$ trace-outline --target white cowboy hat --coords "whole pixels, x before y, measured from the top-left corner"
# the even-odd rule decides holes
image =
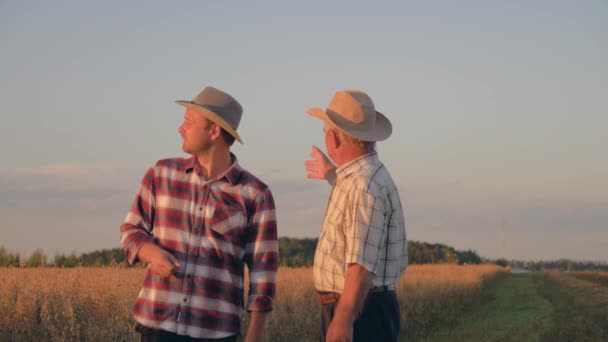
[[[343,91],[337,91],[325,111],[319,108],[312,108],[307,111],[308,114],[319,118],[336,128],[363,141],[375,142],[387,139],[392,134],[392,126],[389,120],[381,113],[375,110],[374,105],[370,97],[362,91],[354,90],[345,90]]]

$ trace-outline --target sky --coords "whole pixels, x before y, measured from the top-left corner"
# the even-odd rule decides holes
[[[0,1],[0,246],[25,254],[40,247],[50,255],[58,251],[80,253],[119,246],[119,230],[146,170],[159,159],[184,156],[177,130],[185,111],[174,100],[190,100],[207,85],[232,93],[245,110],[238,130],[245,144],[232,147],[241,165],[270,185],[276,201],[280,237],[318,237],[329,190],[327,183],[305,179],[304,163],[313,144],[323,148],[322,122],[306,114],[308,107],[326,107],[336,90],[363,89],[393,124],[393,136],[378,145],[379,156],[395,180],[405,206],[407,239],[475,250],[483,257],[528,260],[570,259],[608,262],[608,158],[605,151],[608,116],[608,1],[414,1],[386,2],[352,1],[259,2],[163,1]]]

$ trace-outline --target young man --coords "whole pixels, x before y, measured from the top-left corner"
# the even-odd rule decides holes
[[[186,108],[183,122],[178,130],[183,140],[183,150],[192,157],[160,160],[146,172],[135,200],[121,228],[121,243],[131,264],[141,261],[148,264],[143,285],[133,309],[136,326],[142,341],[196,340],[201,341],[235,341],[240,333],[244,305],[252,315],[245,341],[261,341],[266,313],[273,309],[278,261],[277,229],[274,201],[269,187],[240,166],[230,148],[235,139],[242,143],[237,130],[242,114],[242,107],[231,95],[211,87],[206,87],[191,101],[176,101]],[[244,303],[243,278],[245,263],[249,271],[249,293],[247,303]]]
[[[403,209],[397,189],[386,167],[381,163],[375,150],[375,142],[387,139],[391,135],[392,127],[388,119],[375,110],[372,100],[363,91],[337,91],[325,112],[319,108],[311,108],[308,113],[324,121],[325,144],[329,157],[337,164],[337,168],[319,149],[313,146],[311,155],[313,159],[305,162],[308,178],[328,180],[332,188],[314,259],[314,280],[321,304],[321,331],[323,341],[397,341],[400,324],[400,313],[394,285],[399,281],[407,265],[407,245]]]

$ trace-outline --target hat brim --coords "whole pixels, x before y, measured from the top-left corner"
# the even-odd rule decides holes
[[[204,115],[208,119],[213,122],[217,124],[236,139],[239,143],[243,144],[242,140],[238,133],[223,119],[215,113],[211,111],[204,107],[190,101],[179,100],[174,102],[180,105],[193,110]]]
[[[373,130],[359,130],[347,127],[342,123],[343,119],[340,115],[331,111],[325,111],[320,108],[311,108],[306,112],[310,115],[318,118],[349,135],[353,136],[363,141],[373,142],[386,140],[392,134],[392,125],[386,116],[376,110],[376,121]]]

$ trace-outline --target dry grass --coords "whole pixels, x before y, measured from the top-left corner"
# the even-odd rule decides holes
[[[597,272],[577,272],[571,273],[571,275],[579,279],[585,280],[588,281],[601,285],[606,286],[608,286],[608,272],[601,272],[595,271]]]
[[[563,293],[578,294],[577,300],[589,302],[591,305],[603,308],[608,312],[608,283],[602,281],[608,279],[608,273],[604,272],[590,272],[589,274],[581,276],[584,272],[578,272],[573,274],[561,273],[549,274],[549,278],[558,284]]]
[[[40,268],[38,269],[0,269],[0,309],[3,314],[0,318],[0,339],[11,341],[117,341],[135,340],[131,328],[130,309],[139,290],[143,275],[143,270],[104,268],[82,268],[66,269]]]
[[[132,332],[131,307],[140,289],[143,273],[142,269],[88,268],[65,269],[44,268],[40,269],[0,269],[0,309],[3,314],[0,318],[0,341],[133,341],[137,338]],[[445,265],[409,266],[407,273],[398,285],[398,294],[403,317],[402,328],[410,336],[425,332],[437,322],[452,319],[468,306],[479,302],[481,289],[486,282],[509,271],[494,265],[467,266]],[[278,278],[278,295],[275,310],[269,319],[266,333],[267,341],[318,341],[319,310],[314,298],[312,268],[280,268]]]
[[[410,337],[418,337],[426,335],[430,329],[447,322],[452,322],[468,307],[476,305],[480,302],[482,288],[490,282],[499,277],[509,274],[510,270],[494,265],[473,265],[469,266],[447,265],[413,265],[408,268],[397,289],[402,315],[402,335]]]
[[[546,275],[542,292],[552,303],[556,309],[555,322],[555,327],[546,338],[547,341],[608,341],[608,287],[605,283],[580,279],[581,271],[573,274],[558,273]],[[607,272],[594,272],[595,276],[591,275],[588,279],[605,279]],[[583,278],[588,278],[586,274]]]

